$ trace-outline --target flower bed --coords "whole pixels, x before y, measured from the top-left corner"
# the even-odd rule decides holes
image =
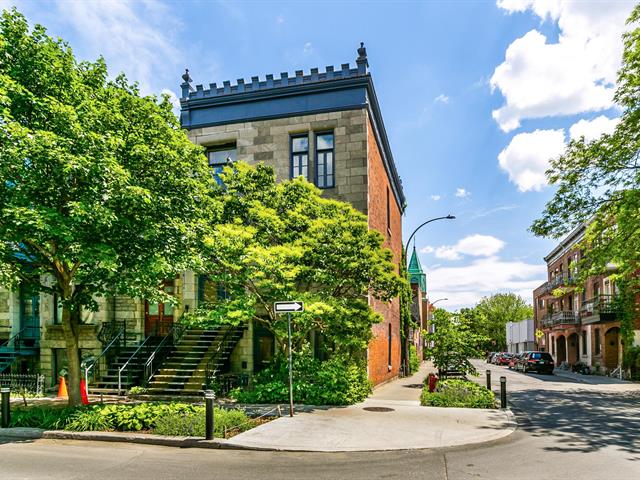
[[[459,379],[449,379],[438,382],[436,389],[433,393],[429,392],[428,386],[424,386],[421,396],[421,404],[424,406],[447,407],[478,408],[495,408],[495,398],[494,393],[486,388],[471,381]]]
[[[16,408],[12,413],[10,427],[30,427],[74,431],[113,431],[146,432],[162,435],[179,436],[205,436],[205,410],[203,406],[181,403],[140,403],[138,404],[98,404],[85,407],[72,408],[64,407],[38,406],[27,408]],[[243,410],[215,408],[214,412],[215,426],[215,437],[220,438],[227,438],[252,428],[264,422],[264,419],[252,419]]]

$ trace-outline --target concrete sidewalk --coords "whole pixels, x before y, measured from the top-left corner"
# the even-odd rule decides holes
[[[419,403],[422,382],[430,368],[425,363],[415,375],[386,384],[376,389],[372,395],[362,403],[347,407],[337,407],[296,414],[293,418],[283,417],[229,439],[226,443],[240,447],[294,451],[320,451],[327,452],[393,450],[439,448],[492,441],[508,435],[516,429],[514,417],[509,411],[472,409],[421,407]]]

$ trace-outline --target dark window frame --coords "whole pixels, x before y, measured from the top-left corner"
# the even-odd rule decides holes
[[[216,168],[225,167],[228,163],[227,159],[223,162],[212,162],[210,156],[211,153],[229,151],[234,150],[236,158],[237,160],[237,142],[235,141],[228,142],[214,145],[207,146],[206,151],[207,161],[209,166],[212,170],[214,178],[219,185],[222,185],[222,181],[219,176],[220,171],[216,171]],[[235,158],[230,161],[235,161]]]
[[[291,134],[289,138],[290,160],[290,180],[301,176],[308,180],[309,180],[309,172],[310,164],[309,160],[310,152],[309,137],[309,133],[301,133],[297,134]],[[300,138],[307,138],[307,150],[294,152],[293,144],[295,139],[299,139]],[[297,156],[301,156],[305,154],[306,152],[306,167],[307,171],[306,175],[302,174],[303,170],[302,159],[296,159]],[[296,167],[300,169],[300,174],[294,176],[294,169]],[[294,161],[297,161],[298,165],[294,167]]]
[[[314,132],[315,152],[314,151],[315,163],[314,167],[315,173],[314,177],[315,181],[315,185],[319,188],[324,189],[335,188],[336,181],[335,176],[335,135],[333,130],[326,131],[322,131]],[[331,153],[331,171],[329,174],[328,171],[326,157],[323,158],[324,173],[322,176],[324,180],[324,185],[320,185],[320,155],[330,153]],[[332,135],[332,148],[328,149],[326,148],[322,149],[318,148],[318,137],[325,135]],[[328,177],[331,177],[331,183],[328,182]]]

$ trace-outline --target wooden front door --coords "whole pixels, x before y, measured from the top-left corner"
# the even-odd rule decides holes
[[[174,306],[169,303],[154,303],[145,301],[145,336],[166,336],[172,328],[174,320]],[[173,295],[174,291],[173,282],[166,282],[164,288],[166,293]]]
[[[608,369],[612,370],[618,367],[619,361],[619,328],[615,327],[608,330],[605,335],[604,353],[605,359],[605,365]]]

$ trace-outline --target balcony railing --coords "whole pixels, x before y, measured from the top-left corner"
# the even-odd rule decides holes
[[[580,309],[580,317],[586,317],[603,314],[615,314],[617,311],[617,307],[614,301],[614,295],[608,295],[602,294],[584,301]]]
[[[570,311],[560,311],[548,314],[542,321],[543,327],[551,327],[557,325],[580,325],[580,318],[578,312]]]

